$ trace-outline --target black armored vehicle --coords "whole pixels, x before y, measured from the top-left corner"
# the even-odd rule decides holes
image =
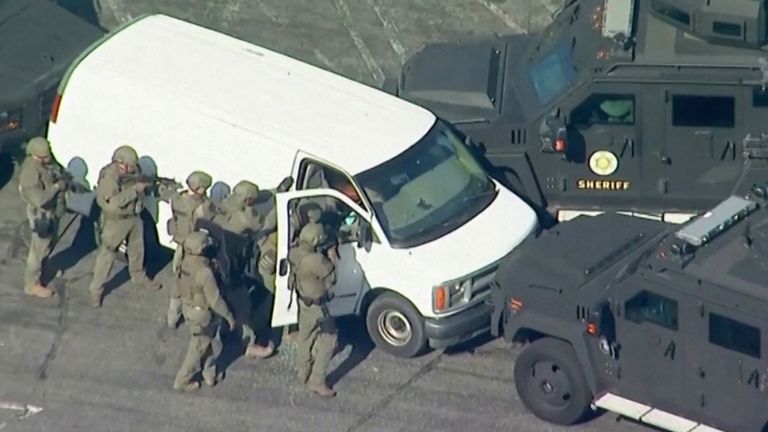
[[[0,56],[2,63],[0,70],[0,152],[15,152],[33,135],[43,135],[54,104],[57,86],[71,62],[86,48],[104,34],[103,30],[73,14],[54,2],[47,0],[0,0]]]
[[[611,210],[671,216],[663,220],[681,222],[734,193],[745,193],[755,180],[765,178],[768,167],[768,51],[768,9],[766,0],[568,0],[540,34],[503,35],[427,45],[406,62],[397,78],[388,80],[383,87],[399,96],[429,108],[467,135],[496,177],[528,200],[534,207],[560,214],[561,221],[582,212]]]
[[[768,432],[768,348],[768,303],[768,212],[765,205],[765,187],[755,187],[762,199],[732,196],[683,226],[610,212],[594,216],[581,215],[529,239],[502,261],[491,295],[494,306],[491,329],[494,336],[503,333],[506,340],[526,343],[514,366],[515,386],[524,405],[539,418],[558,424],[572,424],[585,418],[592,409],[606,410],[668,431]]]

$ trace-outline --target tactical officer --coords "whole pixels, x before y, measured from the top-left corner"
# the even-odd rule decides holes
[[[233,193],[222,204],[223,213],[214,217],[214,221],[227,230],[235,234],[249,237],[251,241],[248,247],[252,251],[238,251],[239,255],[236,260],[240,263],[238,270],[242,271],[251,257],[254,247],[257,242],[256,238],[263,225],[263,219],[255,210],[253,206],[260,192],[258,186],[249,181],[243,180],[233,187]],[[242,324],[243,336],[249,340],[245,355],[251,358],[267,358],[274,352],[274,345],[270,342],[266,347],[258,345],[254,328],[253,305],[246,282],[242,279],[235,281],[234,285],[224,292],[230,304],[235,305],[235,314],[238,320]]]
[[[168,232],[176,246],[172,264],[173,273],[177,275],[183,254],[183,242],[189,233],[193,232],[197,221],[203,219],[212,220],[217,211],[215,205],[206,194],[212,183],[212,176],[202,171],[195,171],[186,178],[188,189],[181,191],[173,191],[168,198],[172,211],[172,217],[168,222]],[[169,328],[175,328],[181,316],[181,302],[176,285],[171,288],[169,307],[167,315],[167,320]]]
[[[126,176],[137,173],[139,169],[137,152],[131,146],[121,146],[113,152],[112,162],[100,170],[96,194],[96,200],[101,209],[103,223],[100,235],[101,243],[94,270],[94,275],[90,288],[92,304],[97,307],[101,306],[103,291],[116,257],[117,251],[121,243],[127,239],[128,268],[132,282],[156,290],[162,287],[160,283],[148,277],[144,267],[144,258],[145,250],[143,232],[143,223],[140,215],[143,209],[144,192],[149,184],[141,182],[130,182],[125,180]]]
[[[330,290],[335,282],[336,276],[333,264],[324,256],[315,249],[324,242],[325,233],[321,224],[308,224],[300,232],[298,245],[289,252],[295,287],[299,300],[297,365],[299,380],[308,386],[309,390],[323,397],[333,397],[337,393],[326,385],[326,371],[334,352],[337,340],[335,323],[328,311],[326,304],[332,297]]]
[[[35,137],[28,142],[26,150],[27,155],[21,166],[19,185],[20,196],[27,205],[27,218],[32,231],[24,283],[26,294],[43,298],[54,296],[54,291],[44,286],[41,281],[41,275],[45,264],[51,252],[51,246],[57,241],[59,221],[66,210],[65,195],[66,184],[60,177],[64,169],[52,156],[49,143],[45,138]]]
[[[223,348],[219,332],[219,320],[211,315],[212,311],[225,319],[232,330],[236,326],[235,319],[221,295],[209,261],[206,255],[208,249],[212,244],[211,239],[204,232],[196,231],[189,234],[183,242],[185,253],[181,263],[177,284],[182,301],[183,315],[191,330],[191,340],[185,357],[175,379],[174,388],[178,390],[193,391],[200,387],[200,382],[191,380],[202,369],[203,381],[210,386],[215,386],[222,376],[216,371],[216,361]]]

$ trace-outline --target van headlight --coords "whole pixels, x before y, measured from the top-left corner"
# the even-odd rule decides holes
[[[467,303],[469,299],[472,279],[466,279],[444,283],[437,286],[433,287],[433,312],[438,313],[449,311]]]
[[[0,133],[11,132],[20,129],[22,125],[22,110],[20,109],[12,110],[0,111]]]

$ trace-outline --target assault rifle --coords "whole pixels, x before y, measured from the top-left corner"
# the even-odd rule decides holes
[[[171,190],[175,191],[183,188],[182,184],[172,178],[162,177],[154,175],[136,174],[128,174],[120,176],[120,180],[121,184],[129,184],[144,183],[149,185],[146,190],[148,194],[157,195]]]

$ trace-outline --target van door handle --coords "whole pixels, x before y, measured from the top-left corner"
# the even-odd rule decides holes
[[[280,260],[279,265],[279,274],[280,276],[284,276],[288,273],[287,259],[284,258]]]

